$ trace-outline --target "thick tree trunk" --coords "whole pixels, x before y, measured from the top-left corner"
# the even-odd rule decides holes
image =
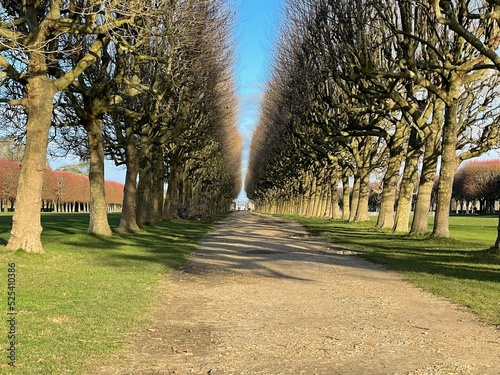
[[[322,213],[322,204],[324,201],[324,197],[323,190],[320,186],[319,188],[316,184],[315,191],[315,192],[313,196],[313,201],[311,213],[311,216],[316,217],[322,216],[324,212],[324,210]]]
[[[41,199],[44,175],[46,168],[46,157],[48,141],[48,134],[52,119],[52,99],[55,94],[55,90],[51,81],[43,75],[38,74],[29,80],[25,101],[25,107],[28,117],[26,135],[26,144],[21,166],[18,189],[11,233],[6,249],[14,250],[21,249],[31,253],[44,253],[41,241]]]
[[[136,202],[138,166],[138,152],[135,146],[135,142],[133,140],[133,129],[127,127],[127,136],[128,140],[125,151],[126,151],[126,176],[124,190],[123,206],[120,223],[118,229],[120,231],[127,231],[136,232],[140,230],[136,220]]]
[[[441,158],[441,162],[439,178],[437,204],[432,237],[441,237],[445,238],[449,237],[449,216],[452,193],[452,187],[455,173],[459,163],[456,153],[456,149],[458,140],[458,133],[459,127],[457,123],[458,100],[464,77],[464,72],[453,72],[449,78],[449,88],[448,95],[451,101],[446,105],[442,135]]]
[[[304,197],[301,193],[301,195],[297,197],[297,202],[296,213],[297,215],[301,215],[302,213],[302,208],[304,204]]]
[[[382,197],[381,199],[380,210],[375,227],[386,229],[392,229],[394,225],[395,204],[399,170],[401,166],[401,159],[399,163],[394,160],[389,162],[388,168],[384,177]]]
[[[318,215],[318,210],[317,203],[320,198],[320,193],[317,184],[317,179],[313,174],[313,176],[311,180],[311,190],[310,197],[309,201],[310,201],[309,207],[308,216],[315,217]]]
[[[432,191],[434,186],[434,181],[436,173],[438,158],[438,154],[441,132],[443,122],[444,104],[439,98],[434,108],[434,112],[432,122],[426,132],[425,145],[422,168],[420,179],[414,215],[410,233],[417,234],[425,234],[428,230],[428,220],[431,202]]]
[[[138,226],[141,227],[147,222],[149,221],[150,206],[151,178],[151,165],[148,154],[142,156],[139,162],[139,180],[137,185],[136,198],[136,221]]]
[[[178,167],[175,158],[172,158],[170,165],[170,175],[168,181],[167,191],[167,195],[164,204],[164,210],[163,214],[165,219],[178,219],[179,191],[179,184]],[[265,210],[265,205],[261,204],[260,210]]]
[[[383,184],[383,188],[380,206],[380,210],[375,227],[386,229],[391,229],[394,227],[395,205],[396,195],[400,169],[402,164],[405,146],[406,145],[405,138],[408,127],[406,122],[398,124],[398,125],[389,145],[390,151],[388,163],[386,172],[384,176]]]
[[[434,186],[434,180],[436,175],[437,159],[434,154],[429,156],[426,151],[424,158],[421,175],[419,182],[419,186],[414,216],[411,229],[411,233],[416,234],[425,234],[428,230],[428,221],[431,202],[432,191]]]
[[[445,238],[449,237],[449,216],[452,193],[452,188],[454,175],[459,164],[456,154],[457,136],[455,128],[455,117],[453,108],[450,108],[446,116],[445,125],[443,130],[442,145],[441,164],[438,188],[438,192],[437,205],[433,231],[431,236]]]
[[[165,173],[163,161],[162,155],[154,157],[153,162],[153,177],[152,175],[153,183],[152,205],[151,220],[154,223],[161,221],[163,214],[162,210],[163,206],[164,194],[164,189]]]
[[[413,148],[409,150],[405,164],[402,180],[399,193],[395,219],[394,232],[408,232],[412,200],[413,196],[414,183],[417,173],[417,169],[420,150]]]
[[[360,190],[360,184],[361,182],[359,176],[355,176],[355,178],[353,186],[352,196],[351,198],[350,207],[349,222],[353,222],[355,219],[359,202]]]
[[[369,193],[370,195],[369,187],[370,169],[366,168],[361,168],[359,175],[359,189],[358,202],[354,219],[355,222],[369,221],[368,205],[369,199]]]
[[[335,182],[331,187],[331,216],[333,220],[340,220],[342,217],[340,210],[339,203],[338,187],[338,183],[336,180]]]
[[[90,113],[88,113],[87,121],[84,125],[87,132],[89,147],[90,160],[89,173],[90,195],[90,214],[88,232],[97,235],[110,236],[112,233],[108,220],[107,213],[107,207],[105,195],[104,154],[104,144],[102,132],[102,122]]]
[[[331,189],[329,185],[322,187],[321,201],[319,207],[319,211],[318,215],[321,217],[331,217],[330,211],[331,209]]]
[[[420,183],[418,192],[414,215],[410,233],[419,235],[427,233],[428,229],[429,214],[431,201],[432,192],[434,184],[434,177],[436,172],[434,170],[432,178],[426,177],[422,174],[420,179]]]
[[[182,181],[183,181],[183,196],[182,200],[183,204],[186,208],[188,217],[191,217],[194,213],[196,208],[192,198],[193,196],[193,188],[192,184],[191,179],[188,178],[187,174],[184,174]],[[217,210],[220,202],[214,199],[214,214]]]
[[[343,194],[343,203],[342,216],[342,220],[347,221],[349,220],[350,214],[350,208],[351,204],[350,201],[350,197],[349,176],[344,174],[342,178]]]
[[[307,173],[306,178],[304,183],[307,187],[305,192],[304,194],[303,205],[302,209],[301,216],[308,216],[309,209],[311,202],[311,197],[312,193],[311,188],[312,186],[310,177],[310,173]]]
[[[494,248],[497,252],[500,252],[500,215],[499,213],[499,217],[497,229],[497,238],[495,243]]]

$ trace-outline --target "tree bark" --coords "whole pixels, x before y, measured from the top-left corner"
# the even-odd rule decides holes
[[[354,181],[352,195],[350,205],[349,222],[353,222],[355,219],[357,212],[358,205],[360,193],[360,184],[361,182],[359,176],[360,175],[356,176]]]
[[[448,92],[450,100],[446,105],[442,137],[441,160],[441,164],[439,176],[437,204],[433,230],[431,236],[436,237],[449,238],[449,217],[454,175],[459,164],[459,160],[456,153],[458,138],[457,113],[458,109],[458,98],[462,87],[464,72],[451,72],[449,79],[449,83],[450,87]]]
[[[179,217],[178,213],[179,197],[179,189],[178,162],[175,153],[170,162],[170,174],[168,179],[167,194],[164,204],[164,209],[163,214],[165,219],[178,219]],[[266,209],[264,204],[262,204],[259,209],[261,212]]]
[[[391,229],[394,227],[395,205],[396,196],[399,174],[403,160],[404,150],[406,144],[405,139],[405,135],[407,132],[407,122],[398,124],[395,133],[392,137],[389,147],[389,157],[387,169],[384,176],[382,196],[380,206],[380,210],[375,227],[386,229]]]
[[[160,151],[160,154],[153,158],[153,185],[152,204],[151,221],[154,223],[161,221],[163,215],[162,208],[163,208],[165,172],[164,168],[163,159]]]
[[[415,209],[412,225],[410,233],[415,234],[425,234],[428,230],[428,220],[431,202],[432,191],[434,186],[434,180],[436,175],[437,163],[437,152],[439,148],[438,144],[440,139],[440,129],[442,125],[443,114],[443,108],[436,105],[433,119],[428,134],[426,134],[424,155]]]
[[[418,161],[420,153],[420,150],[412,147],[408,152],[406,160],[401,184],[399,193],[395,219],[394,232],[408,232],[409,228],[409,224],[414,184],[417,172]]]
[[[345,174],[344,174],[342,179],[343,191],[343,203],[342,216],[342,220],[347,221],[349,220],[350,214],[350,193],[349,180],[349,176]]]
[[[308,216],[313,217],[317,217],[318,215],[318,203],[321,198],[320,191],[318,187],[317,180],[316,176],[313,175],[311,182],[310,206],[309,209]]]
[[[442,142],[441,165],[439,177],[437,205],[432,237],[436,237],[449,238],[449,215],[452,193],[452,189],[454,174],[459,164],[456,154],[457,134],[455,127],[456,110],[454,105],[446,109],[447,112],[443,132]]]
[[[120,231],[127,231],[136,232],[140,230],[136,220],[137,177],[138,173],[138,154],[133,137],[133,130],[131,127],[127,127],[126,131],[128,141],[125,148],[126,158],[126,174],[124,190],[123,207],[120,222],[118,229]]]
[[[497,238],[495,243],[494,248],[497,252],[500,252],[500,215],[499,213],[499,217],[497,229]]]
[[[331,204],[331,216],[333,220],[339,220],[342,218],[339,205],[338,186],[338,181],[335,180],[330,189],[331,191],[331,196],[330,200]]]
[[[102,122],[93,115],[91,111],[87,111],[87,117],[84,125],[86,130],[89,144],[90,163],[89,168],[90,200],[90,215],[89,220],[88,233],[99,235],[108,236],[112,234],[107,215],[107,207],[105,195],[104,149],[104,144],[102,132]]]
[[[402,163],[399,157],[398,160],[390,160],[389,163],[388,168],[384,176],[382,196],[380,206],[380,210],[375,227],[386,229],[392,229],[394,226],[394,221],[395,205],[397,186],[400,168]]]
[[[149,158],[149,152],[147,155],[143,155],[140,157],[138,173],[139,175],[139,180],[137,185],[136,198],[136,221],[138,226],[141,227],[147,222],[149,221],[148,218],[150,210],[150,200],[149,200],[151,188],[151,164]]]
[[[322,188],[322,198],[319,211],[319,215],[322,217],[327,217],[331,218],[331,186],[329,185],[324,185]]]
[[[356,213],[354,219],[355,222],[369,221],[368,207],[369,197],[369,188],[370,168],[362,168],[359,172],[359,190],[357,204]]]
[[[12,228],[6,249],[13,250],[22,249],[30,253],[44,253],[41,241],[41,200],[44,174],[46,169],[46,158],[48,142],[48,134],[52,119],[52,100],[56,90],[50,80],[42,73],[44,69],[43,56],[32,56],[31,63],[38,66],[34,69],[39,72],[29,79],[26,96],[24,100],[26,110],[28,117],[26,135],[26,144],[21,166],[18,189],[16,200],[16,207],[13,218]]]

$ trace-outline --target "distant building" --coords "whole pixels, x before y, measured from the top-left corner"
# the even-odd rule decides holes
[[[248,201],[240,201],[236,200],[234,201],[233,202],[233,210],[238,211],[249,211],[250,206],[250,202]]]

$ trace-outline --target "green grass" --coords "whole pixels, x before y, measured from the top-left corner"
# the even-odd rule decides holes
[[[116,234],[109,239],[85,234],[89,215],[79,214],[45,214],[41,217],[44,228],[42,236],[46,255],[31,255],[21,251],[0,253],[0,275],[4,275],[2,299],[5,313],[0,330],[2,349],[7,348],[7,281],[8,263],[16,263],[16,342],[17,368],[9,368],[5,349],[0,359],[0,373],[37,374],[80,374],[93,363],[100,363],[110,353],[122,347],[127,333],[139,324],[147,324],[147,317],[155,297],[158,285],[164,274],[184,263],[189,252],[195,248],[201,237],[212,228],[212,222],[175,220],[148,227],[140,234]],[[0,215],[0,243],[6,243],[11,220],[11,215]],[[110,216],[111,226],[116,227],[120,217],[114,214]]]
[[[498,217],[464,216],[451,216],[450,221],[450,239],[432,239],[427,236],[398,235],[386,230],[373,229],[374,217],[371,222],[355,223],[338,222],[326,219],[308,218],[293,216],[281,216],[297,221],[306,227],[311,233],[323,236],[339,247],[359,251],[359,256],[376,263],[383,264],[386,268],[402,273],[405,279],[417,286],[453,301],[472,310],[486,322],[500,326],[500,254],[490,250],[496,239],[497,231]],[[432,229],[432,218],[428,227]]]

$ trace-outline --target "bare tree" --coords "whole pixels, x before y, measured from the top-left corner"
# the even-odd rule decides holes
[[[46,161],[49,128],[52,122],[53,100],[58,92],[68,87],[83,71],[100,57],[104,38],[113,36],[114,30],[124,25],[136,22],[136,18],[145,11],[140,5],[140,1],[129,2],[92,0],[75,2],[71,1],[50,0],[46,1],[25,1],[22,7],[19,2],[10,2],[1,9],[0,38],[0,63],[2,84],[12,80],[24,88],[23,98],[9,100],[9,104],[22,106],[27,114],[26,135],[26,147],[22,163],[16,209],[7,249],[15,249],[22,248],[28,252],[43,252],[40,236],[42,229],[40,222],[41,192]],[[88,50],[73,67],[65,63],[65,56],[70,55],[75,51],[65,49],[63,41],[87,34],[93,34],[92,43],[88,46]]]
[[[474,2],[470,2],[461,0],[453,1],[446,1],[434,0],[432,4],[437,17],[438,22],[449,27],[454,32],[473,46],[476,50],[490,61],[498,71],[500,68],[500,56],[498,53],[498,48],[500,36],[499,30],[500,14],[500,5],[497,1],[489,0]],[[499,217],[497,239],[494,248],[500,252],[500,215]],[[468,27],[468,23],[463,22],[464,18],[477,24],[476,32],[472,32]],[[497,146],[499,142],[497,139]]]

